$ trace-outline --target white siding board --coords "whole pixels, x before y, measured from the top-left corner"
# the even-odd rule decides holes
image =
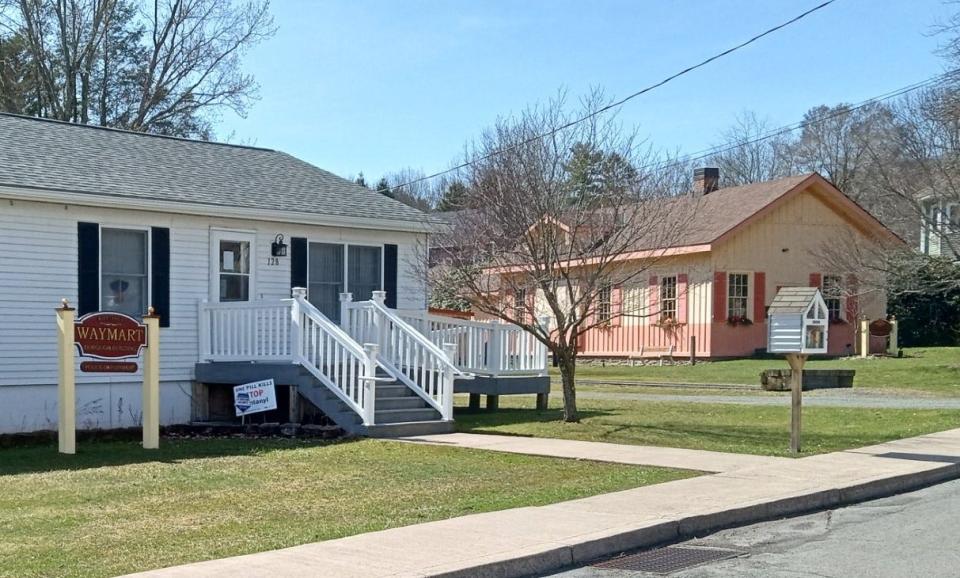
[[[77,222],[95,222],[108,227],[170,227],[170,273],[171,327],[161,329],[161,381],[178,385],[173,390],[188,398],[198,354],[197,305],[210,296],[210,228],[256,231],[255,277],[250,296],[255,299],[280,299],[290,297],[290,254],[274,266],[267,266],[272,241],[279,232],[289,246],[291,237],[305,237],[312,241],[351,242],[377,245],[398,244],[398,307],[418,310],[426,307],[426,289],[409,266],[423,235],[410,233],[297,225],[79,206],[0,200],[0,408],[0,431],[18,431],[45,423],[50,414],[41,405],[56,400],[55,309],[62,298],[77,303]],[[81,394],[99,386],[137,389],[141,374],[88,375],[78,373]],[[189,404],[175,403],[171,406],[181,422],[189,419]],[[114,428],[118,418],[96,418]],[[37,391],[24,395],[25,386],[43,386]],[[23,402],[30,395],[43,403]]]

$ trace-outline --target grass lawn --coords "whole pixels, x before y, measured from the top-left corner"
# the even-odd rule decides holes
[[[582,421],[576,425],[560,422],[561,395],[552,395],[549,411],[536,411],[531,396],[501,397],[501,408],[498,412],[457,413],[458,431],[559,438],[631,444],[676,447],[765,455],[788,455],[790,408],[741,405],[584,399],[578,400]],[[803,453],[807,455],[857,447],[960,427],[960,410],[919,410],[805,407],[803,411]]]
[[[931,394],[941,396],[960,396],[960,348],[944,348],[905,349],[903,358],[887,358],[812,360],[807,363],[806,369],[856,369],[854,387],[883,390],[893,393]],[[770,359],[743,359],[700,363],[695,366],[646,366],[640,367],[612,366],[604,367],[580,365],[577,369],[577,378],[584,379],[630,380],[669,383],[720,383],[753,385],[759,387],[759,373],[765,369],[788,367],[784,360]],[[583,384],[583,389],[597,386]]]
[[[0,577],[109,576],[177,564],[277,548],[479,512],[549,503],[693,476],[691,472],[516,455],[370,440],[320,444],[283,440],[216,440],[163,441],[162,449],[148,454],[133,442],[81,443],[76,456],[61,456],[50,446],[0,450]]]

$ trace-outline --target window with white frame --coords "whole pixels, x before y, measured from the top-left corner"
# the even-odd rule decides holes
[[[745,273],[729,273],[728,278],[727,318],[741,320],[748,318],[749,288],[749,274]]]
[[[842,320],[842,280],[840,276],[834,275],[823,275],[821,290],[827,308],[830,320],[835,321]]]
[[[518,322],[522,323],[526,323],[526,310],[527,290],[524,288],[520,288],[515,291],[513,307],[514,307],[514,314]]]
[[[251,273],[250,262],[251,242],[248,240],[218,239],[219,265],[219,301],[224,302],[241,302],[250,300],[250,281]]]
[[[675,321],[677,320],[677,276],[666,276],[661,280],[660,289],[660,299],[661,321],[669,319]]]
[[[100,285],[101,311],[113,311],[137,317],[144,315],[148,306],[149,291],[148,276],[149,270],[148,247],[148,232],[144,230],[111,228],[103,227],[101,231],[100,244],[101,281]]]
[[[598,323],[609,323],[612,318],[612,287],[609,285],[604,285],[598,290],[596,302],[596,319]]]

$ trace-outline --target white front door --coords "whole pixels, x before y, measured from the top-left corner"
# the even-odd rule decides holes
[[[255,270],[255,233],[246,231],[211,230],[211,258],[210,297],[212,302],[240,302],[249,301],[255,290],[254,280]]]

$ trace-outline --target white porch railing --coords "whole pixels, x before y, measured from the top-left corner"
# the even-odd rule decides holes
[[[291,307],[293,299],[228,303],[200,303],[198,312],[199,320],[199,354],[201,361],[259,361],[285,359],[293,360],[293,352],[291,348]]]
[[[306,289],[294,288],[291,314],[294,359],[312,374],[346,404],[362,417],[364,425],[375,425],[375,390],[378,349],[377,344],[367,343],[362,347],[306,300]]]
[[[399,317],[384,305],[385,291],[374,291],[372,301],[354,302],[350,293],[341,293],[341,324],[354,339],[377,344],[379,348],[378,364],[390,374],[409,387],[431,406],[439,412],[444,420],[453,420],[453,382],[455,378],[472,378],[470,374],[464,372],[453,363],[452,356],[455,345],[451,343],[439,345],[434,343]]]
[[[486,321],[466,320],[432,314],[425,311],[403,311],[398,313],[401,318],[435,343],[454,343],[453,363],[462,369],[476,374],[494,376],[523,375],[546,375],[548,366],[546,346],[518,326],[502,323],[498,320]]]

